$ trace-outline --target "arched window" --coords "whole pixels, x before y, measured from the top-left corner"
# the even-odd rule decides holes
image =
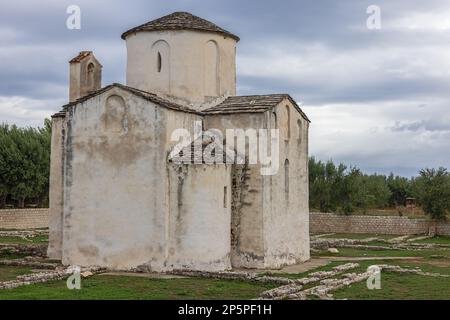
[[[227,186],[224,186],[224,191],[223,204],[223,208],[227,208],[228,200],[228,191],[227,193],[228,189]]]
[[[92,62],[88,64],[87,69],[87,80],[88,86],[93,86],[94,82],[94,72],[95,66]]]
[[[287,104],[285,108],[286,112],[286,135],[285,140],[289,140],[291,135],[290,120],[290,109],[288,105]]]
[[[272,114],[272,124],[271,129],[276,129],[278,125],[277,120],[277,115],[274,111]]]
[[[205,65],[204,72],[205,72],[204,77],[204,81],[205,95],[212,97],[219,95],[220,88],[219,81],[220,81],[219,76],[219,68],[220,64],[219,53],[219,48],[216,42],[211,40],[206,43],[205,48],[205,57],[204,61]]]
[[[152,46],[151,51],[153,63],[151,65],[151,72],[154,76],[154,81],[152,85],[152,89],[165,93],[170,93],[170,58],[170,46],[166,41],[162,40],[157,40]]]
[[[297,120],[297,124],[298,134],[297,138],[301,143],[302,137],[302,123],[300,119]]]
[[[287,201],[289,197],[289,160],[287,159],[286,158],[284,166],[285,174],[284,180],[285,182],[285,194]]]
[[[162,68],[162,57],[160,52],[158,52],[157,55],[157,71],[160,72],[161,72]]]
[[[125,100],[120,96],[116,95],[112,95],[107,98],[105,108],[105,115],[104,122],[106,131],[110,134],[115,133],[115,134],[128,133],[128,121],[127,116],[126,105]]]

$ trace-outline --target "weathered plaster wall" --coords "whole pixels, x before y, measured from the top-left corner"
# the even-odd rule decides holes
[[[235,114],[205,117],[205,129],[216,128],[222,130],[225,134],[225,129],[236,128],[246,129],[273,128],[280,128],[279,167],[277,174],[266,176],[261,175],[260,165],[234,166],[233,171],[233,179],[235,206],[232,216],[232,263],[234,267],[259,268],[276,268],[287,264],[291,264],[309,259],[309,218],[308,185],[308,128],[309,124],[294,108],[290,101],[284,99],[274,110],[262,113]],[[289,161],[288,179],[285,180],[285,159]],[[287,180],[289,192],[285,186]]]
[[[265,266],[274,268],[305,261],[310,258],[309,245],[309,207],[308,184],[308,122],[295,110],[293,105],[288,100],[284,100],[271,112],[266,113],[266,122],[271,129],[276,125],[280,130],[279,169],[277,174],[263,177],[264,239],[265,257]],[[276,122],[274,117],[276,113]]]
[[[217,271],[231,269],[230,253],[231,195],[231,167],[222,164],[212,165],[181,165],[169,164],[168,169],[170,180],[170,213],[168,229],[169,241],[167,256],[167,267],[171,269],[185,269]]]
[[[261,268],[264,264],[264,249],[262,188],[263,188],[259,165],[249,165],[245,167],[239,166],[233,166],[233,206],[235,209],[232,214],[232,244],[231,259],[233,267]],[[264,113],[255,114],[234,114],[215,116],[205,116],[205,129],[220,129],[225,136],[226,129],[235,129],[262,128],[264,125]],[[231,148],[230,144],[226,145]]]
[[[93,265],[104,266],[119,269],[133,268],[144,263],[153,270],[161,270],[165,268],[164,264],[166,255],[168,210],[168,180],[166,166],[168,128],[173,125],[171,119],[188,125],[186,118],[190,118],[192,123],[197,116],[161,108],[143,99],[118,88],[117,87],[69,109],[65,154],[63,264]]]
[[[236,67],[235,56],[236,40],[213,33],[185,30],[178,31],[140,32],[127,36],[126,40],[127,50],[127,85],[146,91],[162,94],[182,99],[189,103],[198,103],[206,101],[212,96],[236,95]],[[158,52],[161,57],[159,61]]]
[[[53,259],[62,259],[62,253],[63,221],[63,163],[65,127],[65,117],[57,117],[52,119],[51,155],[50,164],[50,178],[49,201],[49,241],[48,256]]]

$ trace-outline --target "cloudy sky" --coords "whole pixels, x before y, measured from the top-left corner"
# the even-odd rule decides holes
[[[311,154],[323,160],[329,159],[359,166],[367,172],[388,173],[392,171],[399,175],[412,176],[422,167],[450,166],[450,1],[442,0],[321,0],[225,0],[221,1],[189,0],[130,0],[126,1],[48,0],[35,1],[13,0],[0,0],[0,121],[26,126],[42,126],[43,119],[57,111],[68,98],[68,60],[82,50],[93,50],[103,65],[103,85],[114,82],[125,82],[126,49],[124,41],[120,39],[121,33],[137,25],[175,11],[188,11],[211,21],[241,37],[238,47],[238,94],[290,93],[302,106],[312,121],[310,148]],[[67,10],[68,5],[78,5],[81,9],[81,30],[66,29]],[[366,11],[370,5],[377,5],[381,10],[381,29],[368,29],[366,22],[370,15]]]

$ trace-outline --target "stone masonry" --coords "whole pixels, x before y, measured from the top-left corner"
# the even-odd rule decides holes
[[[385,234],[402,235],[425,234],[431,233],[438,235],[450,235],[450,222],[436,222],[426,219],[412,219],[402,216],[361,216],[353,215],[349,216],[324,213],[310,213],[310,233],[364,233]]]
[[[0,229],[27,229],[44,228],[48,228],[49,222],[49,208],[37,208],[35,209],[8,209],[0,210]]]

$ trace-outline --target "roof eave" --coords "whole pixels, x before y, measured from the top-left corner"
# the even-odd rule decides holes
[[[237,42],[241,41],[239,37],[231,33],[222,32],[191,28],[169,28],[165,29],[161,28],[162,29],[145,30],[144,28],[136,27],[135,27],[123,33],[121,37],[124,41],[129,35],[138,33],[139,32],[151,32],[172,31],[181,31],[185,30],[192,31],[196,31],[200,32],[209,33],[219,34],[225,37],[232,38]]]

